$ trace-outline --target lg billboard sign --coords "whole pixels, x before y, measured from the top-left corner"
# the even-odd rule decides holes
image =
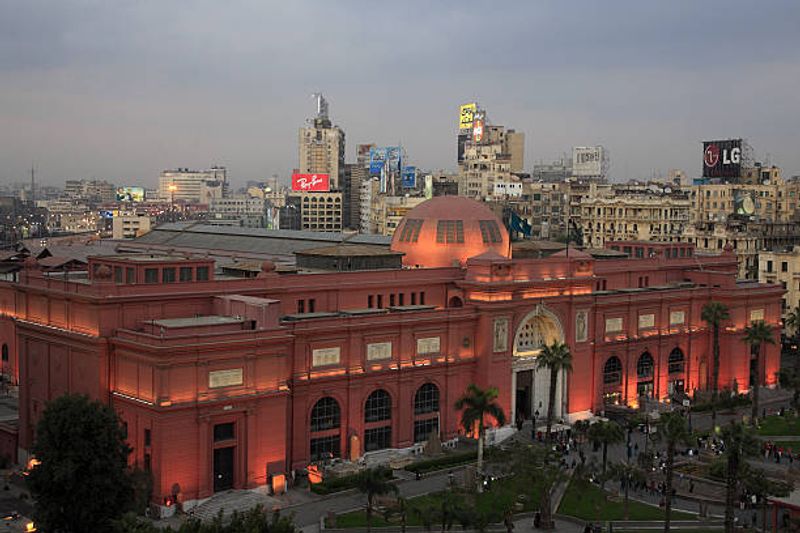
[[[731,140],[704,142],[703,161],[703,177],[737,178],[741,176],[742,139],[735,139]]]

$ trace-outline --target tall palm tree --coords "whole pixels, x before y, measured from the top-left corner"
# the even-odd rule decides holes
[[[721,323],[730,317],[728,307],[719,302],[711,301],[702,307],[701,317],[709,326],[712,330],[713,336],[713,359],[712,382],[713,399],[716,400],[718,395],[719,385],[720,351],[719,333]]]
[[[752,409],[751,417],[753,426],[757,423],[758,418],[759,398],[759,391],[762,380],[761,371],[761,350],[763,345],[768,344],[774,344],[773,331],[771,326],[762,320],[753,322],[745,328],[745,335],[742,339],[750,346],[751,354],[755,356],[755,365],[750,365],[755,367],[755,376],[751,376],[751,381],[753,382]]]
[[[625,437],[623,428],[615,422],[609,421],[600,421],[593,424],[589,427],[588,434],[589,439],[593,444],[602,446],[602,483],[604,484],[606,478],[607,458],[607,451],[609,445],[615,444],[623,441]]]
[[[664,532],[669,533],[671,520],[672,488],[674,461],[676,446],[680,443],[688,443],[690,436],[686,420],[680,412],[669,412],[661,415],[657,424],[658,428],[657,438],[666,443],[667,453],[665,477],[665,511]]]
[[[356,488],[367,497],[366,515],[367,521],[367,532],[371,531],[371,524],[375,498],[377,496],[398,492],[397,486],[389,482],[385,473],[381,468],[367,469],[358,474],[356,481]]]
[[[482,480],[485,427],[484,423],[487,416],[493,418],[501,426],[505,425],[506,421],[505,413],[496,400],[498,396],[498,388],[492,387],[483,390],[474,384],[470,384],[463,395],[455,402],[455,408],[462,411],[461,420],[462,426],[468,431],[477,426],[478,437],[477,478],[477,491],[482,492],[483,485]]]
[[[634,463],[628,462],[620,462],[611,465],[611,474],[615,480],[619,482],[623,490],[624,502],[624,519],[629,521],[629,490],[631,485],[637,483],[642,482],[646,480],[646,474],[644,470]]]
[[[550,370],[550,382],[548,406],[546,432],[548,440],[552,439],[551,434],[551,430],[555,407],[557,380],[559,371],[570,372],[572,369],[572,356],[567,345],[558,341],[554,341],[551,345],[545,345],[537,358],[537,369],[543,369],[545,368]]]
[[[735,532],[734,513],[734,508],[737,497],[737,492],[739,481],[740,470],[746,462],[747,457],[756,455],[759,451],[759,441],[754,435],[752,429],[734,421],[722,428],[721,437],[725,445],[724,457],[726,458],[726,488],[725,511],[725,533],[731,533]]]

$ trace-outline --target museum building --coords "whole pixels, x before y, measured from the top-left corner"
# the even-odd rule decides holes
[[[283,271],[267,260],[253,276],[231,276],[206,255],[133,253],[90,257],[87,273],[48,273],[29,258],[15,282],[0,282],[0,333],[19,364],[19,455],[24,462],[35,436],[35,425],[48,401],[64,393],[82,393],[109,403],[121,414],[133,452],[130,461],[153,472],[155,502],[181,501],[186,509],[219,491],[267,485],[282,491],[291,472],[332,456],[353,460],[378,450],[410,448],[437,433],[443,442],[464,433],[453,405],[470,383],[499,388],[499,400],[511,421],[547,413],[549,375],[535,366],[542,345],[565,341],[573,355],[573,371],[557,380],[555,418],[571,421],[603,412],[610,403],[636,407],[645,399],[665,400],[710,384],[712,334],[701,318],[701,308],[712,299],[727,305],[731,313],[721,330],[720,387],[748,390],[752,357],[742,338],[745,325],[757,319],[778,326],[783,290],[780,286],[736,281],[737,259],[730,249],[719,255],[700,255],[687,243],[617,242],[606,245],[619,253],[590,253],[571,248],[543,258],[515,259],[504,224],[483,204],[460,197],[436,197],[412,209],[398,226],[389,250],[353,249],[358,262],[350,261],[346,242],[324,251],[305,251],[310,267]],[[774,385],[779,364],[779,346],[767,345],[757,373],[762,384]]]

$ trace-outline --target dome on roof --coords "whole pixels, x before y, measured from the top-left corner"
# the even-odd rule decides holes
[[[407,213],[398,226],[392,238],[391,250],[404,253],[403,264],[408,267],[446,267],[464,265],[468,258],[492,251],[506,258],[510,257],[509,235],[502,222],[486,204],[468,198],[457,196],[443,196],[430,199],[420,204]]]

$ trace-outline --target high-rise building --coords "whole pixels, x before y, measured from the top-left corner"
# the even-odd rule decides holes
[[[161,173],[159,179],[159,195],[161,199],[168,201],[178,201],[200,203],[208,203],[214,198],[221,198],[225,196],[228,186],[226,168],[215,166],[206,170],[191,170],[187,168],[180,168],[172,170],[166,170]]]
[[[369,168],[360,163],[354,164],[346,164],[345,169],[342,187],[343,201],[343,226],[349,229],[359,229],[361,224],[361,189],[362,183],[366,182],[369,178]]]
[[[344,172],[345,156],[345,132],[340,128],[332,124],[328,114],[328,103],[322,94],[317,94],[317,112],[315,117],[309,120],[309,126],[300,128],[298,138],[299,160],[298,172],[304,174],[328,174],[330,178],[330,185],[332,190],[339,189],[341,178]]]

